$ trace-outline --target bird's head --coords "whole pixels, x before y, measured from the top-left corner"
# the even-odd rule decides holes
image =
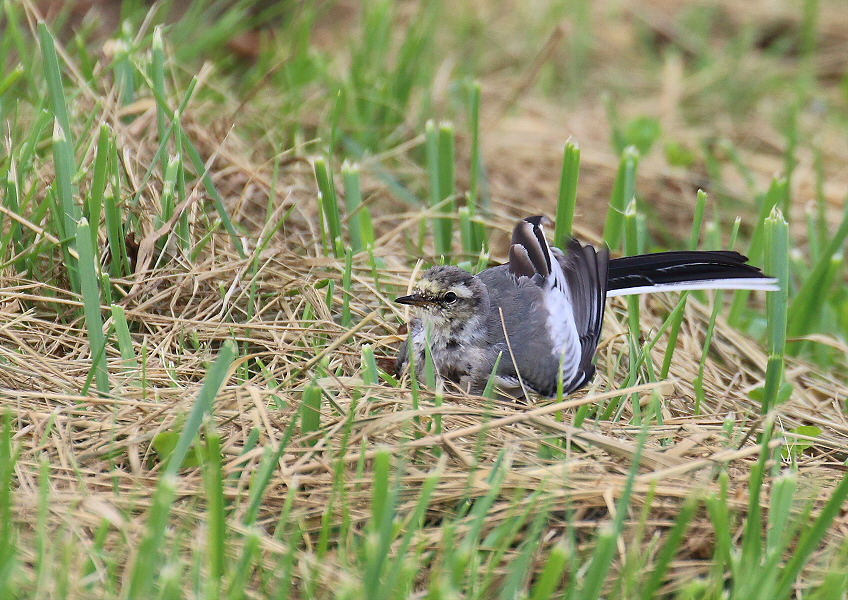
[[[425,271],[412,294],[397,298],[395,302],[412,306],[417,317],[435,329],[447,329],[454,333],[471,324],[475,325],[485,318],[489,310],[489,300],[487,288],[479,279],[461,268],[453,266],[436,266]]]

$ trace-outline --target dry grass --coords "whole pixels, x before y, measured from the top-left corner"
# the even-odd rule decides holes
[[[146,357],[144,370],[115,375],[113,398],[79,397],[90,369],[87,342],[79,323],[62,324],[53,320],[57,305],[72,307],[79,301],[60,290],[46,291],[37,284],[7,276],[2,287],[2,380],[21,452],[16,472],[20,486],[16,499],[21,520],[34,520],[39,490],[37,475],[42,460],[51,468],[49,527],[85,544],[104,518],[113,523],[112,551],[120,554],[137,545],[160,463],[150,444],[159,433],[177,429],[192,405],[216,349],[226,338],[239,340],[245,357],[262,359],[266,373],[240,385],[227,387],[215,403],[214,420],[224,439],[226,496],[245,511],[244,492],[266,445],[274,446],[299,410],[301,389],[312,379],[318,359],[328,361],[319,383],[334,401],[322,411],[323,434],[315,445],[295,438],[281,461],[261,507],[262,547],[273,554],[281,545],[271,534],[290,488],[298,489],[291,516],[317,537],[325,507],[339,492],[333,491],[335,462],[344,461],[344,491],[354,524],[370,518],[370,460],[378,448],[388,448],[405,469],[399,485],[412,503],[423,476],[444,458],[444,474],[429,508],[434,525],[455,510],[458,499],[485,495],[491,462],[504,450],[511,464],[503,490],[485,525],[488,530],[513,517],[529,500],[516,504],[513,495],[543,489],[560,521],[570,509],[577,528],[593,532],[608,516],[625,482],[637,449],[638,427],[627,426],[629,406],[620,422],[596,422],[578,430],[556,416],[561,409],[568,415],[580,404],[600,402],[620,393],[617,383],[626,375],[628,346],[621,304],[609,312],[598,362],[599,374],[589,392],[561,404],[533,407],[499,404],[493,408],[476,398],[450,397],[441,407],[427,403],[415,411],[409,389],[364,388],[358,376],[362,344],[373,344],[379,356],[393,357],[399,314],[387,295],[376,290],[367,264],[356,264],[351,307],[358,325],[350,331],[335,323],[341,301],[337,292],[332,309],[316,283],[333,278],[340,290],[343,263],[317,255],[315,215],[309,212],[311,176],[300,164],[287,169],[281,206],[300,201],[300,215],[289,222],[260,258],[259,298],[253,321],[245,322],[248,282],[243,277],[249,262],[238,258],[226,237],[218,235],[193,266],[173,256],[126,287],[136,290],[121,302],[133,327],[136,355]],[[745,513],[749,467],[759,459],[760,407],[746,394],[762,382],[766,357],[762,346],[720,323],[706,366],[706,403],[700,416],[693,415],[695,381],[709,308],[690,300],[669,382],[636,390],[646,404],[652,391],[661,397],[664,425],[651,427],[634,494],[634,511],[652,495],[647,531],[670,526],[681,501],[690,496],[718,493],[717,472],[727,470],[733,507]],[[785,432],[805,423],[824,429],[813,448],[798,459],[809,497],[824,499],[842,476],[848,443],[848,423],[839,405],[848,388],[802,364],[791,364],[787,373],[796,393],[778,410],[778,428]],[[381,229],[391,234],[378,247],[391,268],[381,274],[383,287],[406,283],[404,231],[418,229],[413,216],[383,221]],[[675,567],[675,579],[685,580],[708,572],[712,549],[709,518],[701,513]],[[199,470],[188,470],[180,477],[175,516],[189,523],[205,492]],[[643,333],[658,329],[669,306],[661,299],[651,299],[644,313]],[[565,458],[540,459],[540,446],[561,448],[566,439]],[[254,170],[240,172],[235,165],[220,165],[236,179],[261,179]],[[843,515],[831,532],[831,541],[848,536],[848,518]],[[340,432],[351,419],[348,453],[339,458]],[[330,558],[322,567],[328,588],[339,577]],[[261,431],[258,447],[244,453],[244,446],[252,429]],[[439,546],[442,530],[433,526],[422,544]],[[110,373],[122,373],[121,356],[109,354]],[[440,415],[445,434],[432,435],[433,416]],[[301,320],[306,302],[316,308],[315,320]],[[722,429],[729,414],[735,423],[731,440]],[[349,416],[353,394],[366,393]],[[505,215],[492,225],[505,229],[512,223]],[[654,348],[654,361],[662,361],[663,341]],[[546,538],[554,541],[564,520]],[[341,507],[331,518],[341,525]],[[325,339],[316,353],[315,339]]]
[[[227,236],[218,231],[194,262],[171,247],[163,257],[142,253],[136,279],[119,283],[128,295],[117,303],[125,309],[143,370],[128,370],[114,348],[108,347],[113,396],[82,395],[91,366],[83,322],[56,318],[81,306],[81,298],[6,270],[0,280],[0,394],[13,415],[14,442],[20,450],[14,499],[18,522],[37,521],[40,465],[50,465],[48,530],[62,546],[89,548],[104,518],[112,524],[106,548],[126,565],[143,535],[150,498],[162,465],[151,443],[159,433],[180,429],[220,344],[231,338],[240,342],[239,368],[260,360],[265,368],[238,385],[227,385],[216,401],[212,419],[223,437],[225,492],[239,523],[252,476],[266,446],[275,446],[300,408],[302,390],[314,378],[332,401],[323,403],[321,434],[291,440],[262,502],[258,524],[261,548],[270,558],[289,544],[272,534],[288,494],[296,490],[290,519],[305,528],[304,566],[312,563],[324,512],[332,504],[331,527],[350,517],[356,529],[370,518],[372,459],[379,448],[388,448],[399,465],[402,514],[412,509],[424,476],[438,465],[443,469],[420,544],[436,549],[446,542],[438,523],[456,512],[458,500],[485,496],[491,467],[503,452],[510,465],[503,488],[484,525],[487,532],[530,506],[532,490],[543,490],[553,517],[545,541],[554,543],[570,522],[586,534],[610,518],[637,453],[640,428],[626,425],[633,412],[626,402],[619,422],[590,422],[578,429],[569,424],[577,406],[610,400],[627,374],[629,349],[623,303],[613,303],[607,315],[596,378],[590,389],[559,404],[522,406],[450,396],[439,406],[430,397],[416,409],[408,387],[364,386],[360,378],[362,345],[372,344],[378,357],[392,358],[400,339],[396,331],[405,315],[390,301],[412,278],[408,240],[417,237],[422,213],[403,212],[377,178],[365,182],[379,237],[376,255],[387,263],[376,285],[366,256],[354,256],[351,330],[339,325],[344,261],[326,257],[321,247],[314,179],[307,152],[297,148],[282,166],[276,189],[276,216],[294,210],[260,255],[258,278],[250,280],[251,257],[240,259]],[[659,398],[664,424],[649,427],[621,554],[646,543],[673,523],[684,499],[719,494],[719,472],[728,473],[731,505],[743,516],[747,508],[749,471],[760,457],[761,409],[748,393],[762,384],[767,357],[764,346],[720,322],[705,367],[706,401],[694,415],[694,388],[711,308],[690,298],[669,381],[632,389],[645,405]],[[583,148],[577,232],[597,241],[618,160],[609,149],[606,116],[594,96],[568,111],[495,75],[484,83],[484,106],[493,107],[483,137],[495,210],[489,219],[495,259],[504,259],[504,240],[517,215],[554,211],[562,141],[573,134]],[[816,425],[824,431],[798,459],[803,494],[820,506],[843,476],[848,452],[848,421],[843,410],[848,384],[799,361],[786,366],[793,397],[776,411],[776,427],[790,444],[797,425]],[[273,170],[266,154],[200,108],[188,130],[205,156],[218,156],[210,168],[232,218],[244,228],[250,255],[262,237]],[[685,236],[699,176],[649,160],[640,167],[639,189],[672,231]],[[740,129],[735,123],[716,122],[715,135],[748,138],[745,158],[760,182],[780,168],[779,137],[759,120]],[[111,113],[129,173],[143,173],[156,151],[154,107],[141,105],[130,128]],[[709,572],[713,550],[712,525],[705,511],[699,512],[674,565],[673,587]],[[181,472],[174,512],[176,531],[194,530],[196,508],[204,506],[204,483],[199,469]],[[654,101],[677,107],[687,100],[678,69],[671,63],[651,89],[624,109],[635,114]],[[848,149],[822,132],[828,167],[827,201],[835,210],[844,199]],[[145,234],[141,248],[151,249],[158,236],[152,220],[161,185],[155,179],[146,185],[138,211]],[[643,302],[643,337],[659,329],[675,299],[661,296]],[[348,577],[333,551],[316,565],[326,590],[345,582]],[[808,197],[813,175],[812,157],[803,154],[793,182],[796,198]],[[686,125],[672,110],[666,117],[680,139],[699,139],[704,129]],[[662,30],[661,7],[633,10],[630,17]],[[848,515],[842,514],[828,533],[828,546],[848,538]],[[827,22],[824,37],[834,48],[846,48],[845,30]],[[741,197],[747,192],[728,166],[725,194]],[[205,197],[198,189],[192,209],[194,222],[202,228]],[[22,529],[21,549],[36,549],[38,530]],[[81,572],[87,551],[66,557]],[[656,364],[662,363],[664,338],[651,351]],[[260,431],[258,445],[244,452],[252,430]],[[725,8],[741,20],[753,18],[741,7]],[[326,280],[336,281],[332,303],[326,303]],[[341,463],[343,490],[334,489],[335,471]],[[24,556],[24,569],[34,569],[34,555]],[[255,306],[249,307],[251,284],[257,285]],[[50,164],[32,177],[50,178]],[[338,454],[347,424],[346,454]],[[516,108],[503,112],[502,105],[514,98]],[[432,433],[438,415],[444,433]],[[184,536],[186,548],[200,543]],[[642,528],[640,509],[649,508]],[[413,163],[400,163],[415,176]],[[307,305],[315,316],[304,320]]]

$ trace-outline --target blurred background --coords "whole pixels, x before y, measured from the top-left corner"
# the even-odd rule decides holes
[[[371,182],[390,199],[370,201],[390,213],[414,208],[414,198],[425,196],[414,168],[424,152],[413,143],[427,119],[450,119],[457,124],[459,160],[469,161],[468,83],[477,80],[482,88],[480,134],[485,175],[483,191],[496,209],[514,213],[553,212],[563,144],[571,136],[582,148],[576,226],[599,234],[622,148],[633,144],[641,154],[637,192],[658,245],[671,245],[690,229],[696,189],[710,192],[712,218],[730,220],[741,214],[744,228],[754,220],[757,194],[763,194],[775,174],[790,179],[785,207],[799,244],[806,239],[805,210],[822,211],[833,224],[839,221],[848,185],[848,6],[843,0],[520,2],[503,1],[293,2],[143,2],[91,0],[72,2],[40,1],[36,5],[68,40],[100,40],[103,53],[113,51],[116,38],[138,45],[154,23],[169,23],[167,35],[175,61],[189,78],[204,60],[214,64],[216,92],[237,102],[240,111],[217,118],[220,128],[235,127],[265,159],[290,147],[307,153],[332,142],[340,158],[363,159],[395,172],[393,185]],[[468,169],[457,168],[458,188],[468,188]]]

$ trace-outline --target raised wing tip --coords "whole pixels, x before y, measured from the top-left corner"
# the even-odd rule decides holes
[[[529,217],[518,222],[513,230],[512,241],[513,247],[522,246],[525,254],[534,268],[534,272],[546,277],[550,276],[552,265],[552,260],[549,248],[544,236],[540,221],[545,217]],[[523,274],[523,264],[517,268],[509,268],[513,273]],[[511,248],[510,255],[514,254]]]
[[[543,215],[535,215],[527,217],[522,220],[531,223],[535,227],[550,226],[554,224],[547,216]]]

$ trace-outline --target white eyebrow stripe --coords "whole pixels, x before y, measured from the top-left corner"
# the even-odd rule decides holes
[[[451,291],[455,293],[459,297],[467,299],[473,297],[473,292],[468,286],[462,285],[458,285],[450,288],[446,291]]]

